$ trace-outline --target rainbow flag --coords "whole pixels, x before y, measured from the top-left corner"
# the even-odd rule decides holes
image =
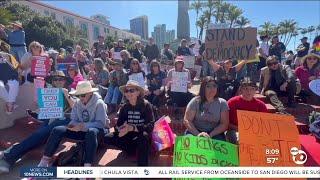
[[[154,128],[152,134],[152,138],[154,146],[157,151],[161,151],[162,150],[173,146],[174,144],[175,139],[176,135],[173,132],[169,124],[171,121],[169,117],[167,116],[163,116],[155,123]]]

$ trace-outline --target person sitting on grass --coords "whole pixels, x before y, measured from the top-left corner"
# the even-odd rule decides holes
[[[234,144],[238,144],[239,135],[238,134],[238,125],[237,110],[243,110],[261,112],[267,112],[267,108],[264,102],[258,99],[254,98],[255,93],[258,88],[255,82],[252,82],[249,77],[245,77],[240,83],[240,95],[233,97],[232,98],[228,100],[228,105],[230,109],[229,114],[229,129],[226,134],[227,140],[228,141]]]
[[[228,129],[229,123],[229,108],[225,99],[219,98],[218,91],[218,85],[213,77],[207,76],[202,81],[200,87],[199,95],[193,98],[189,103],[186,110],[184,117],[184,123],[187,129],[185,133],[187,135],[191,135],[205,137],[225,141],[225,136],[224,132]]]
[[[120,87],[120,91],[124,94],[126,103],[119,109],[119,114],[116,129],[115,127],[115,132],[109,134],[104,137],[104,142],[109,145],[115,145],[126,151],[131,154],[137,153],[137,166],[148,166],[149,162],[148,158],[151,147],[151,141],[150,137],[153,130],[155,120],[151,104],[144,99],[144,88],[140,87],[137,81],[129,80],[126,85]]]
[[[84,141],[85,146],[84,159],[84,166],[87,167],[92,166],[98,145],[98,141],[99,137],[103,137],[105,131],[105,127],[109,126],[109,120],[107,114],[107,107],[101,98],[101,96],[97,93],[98,89],[96,88],[92,88],[90,81],[83,81],[78,83],[75,91],[72,91],[68,94],[78,97],[78,98],[73,107],[71,113],[71,120],[69,124],[55,127],[52,131],[45,147],[44,153],[38,166],[41,167],[49,167],[51,162],[52,157],[58,148],[60,143],[64,137],[67,138]]]
[[[2,173],[9,172],[10,167],[14,165],[18,159],[22,158],[27,153],[43,144],[49,136],[52,129],[58,126],[67,125],[70,121],[70,112],[75,100],[69,96],[68,92],[69,86],[72,82],[71,78],[65,76],[65,74],[61,71],[55,71],[50,73],[50,75],[45,79],[48,84],[52,86],[52,88],[62,88],[64,95],[64,103],[65,101],[64,109],[65,117],[60,119],[52,119],[38,120],[43,124],[39,128],[28,137],[19,143],[12,146],[5,150],[0,152],[0,174]],[[38,114],[27,109],[27,115],[32,117],[37,120]]]

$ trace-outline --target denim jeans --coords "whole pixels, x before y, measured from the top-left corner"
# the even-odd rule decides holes
[[[23,55],[27,52],[26,46],[22,46],[16,47],[12,46],[10,50],[10,54],[14,56],[15,57],[17,61],[21,62],[21,59]]]
[[[4,160],[10,164],[11,165],[12,165],[19,159],[28,152],[37,147],[45,143],[50,134],[51,130],[57,126],[66,125],[70,122],[69,118],[64,120],[56,120],[49,124],[49,120],[47,120],[43,122],[44,124],[40,127],[31,135],[18,144],[12,146],[4,151]]]
[[[64,137],[75,140],[84,140],[85,142],[85,150],[84,163],[88,163],[92,164],[94,159],[95,154],[98,146],[98,138],[103,136],[104,134],[104,130],[102,129],[94,128],[90,128],[85,132],[81,131],[77,131],[79,132],[68,130],[67,126],[58,126],[53,129],[47,142],[44,153],[45,156],[52,157],[53,155],[56,151],[60,143]]]
[[[215,136],[212,137],[212,139],[224,141],[226,141],[226,138],[224,133],[220,133],[222,134],[219,134]],[[186,129],[185,135],[194,135],[192,133],[187,130]]]
[[[118,86],[111,85],[108,87],[108,91],[106,96],[104,100],[105,103],[108,104],[119,104],[121,100],[122,96],[121,92],[120,91]]]

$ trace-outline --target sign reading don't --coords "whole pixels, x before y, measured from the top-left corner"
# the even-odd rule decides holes
[[[257,28],[229,28],[227,29],[211,29],[207,30],[206,34],[205,43],[205,48],[206,60],[213,59],[217,61],[222,61],[228,59],[247,60],[255,58],[256,51],[257,35]]]

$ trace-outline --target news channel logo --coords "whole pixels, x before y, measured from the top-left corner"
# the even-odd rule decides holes
[[[35,177],[36,178],[56,178],[57,175],[57,171],[56,167],[25,167],[20,169],[20,177],[27,178]]]
[[[300,150],[296,147],[292,147],[290,151],[290,154],[291,152],[293,162],[294,162],[299,165],[300,165],[304,164],[307,160],[307,154],[302,150]]]

